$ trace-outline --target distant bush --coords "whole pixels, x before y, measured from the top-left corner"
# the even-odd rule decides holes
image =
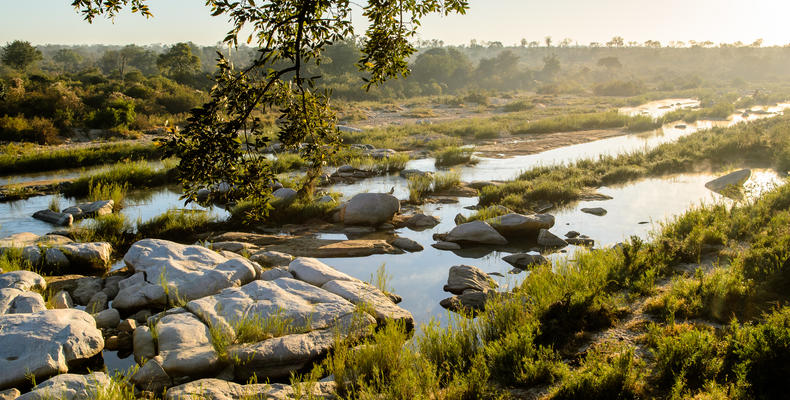
[[[38,117],[28,119],[23,116],[4,116],[0,118],[0,140],[13,141],[20,141],[35,142],[41,144],[54,144],[59,142],[58,131],[51,120]]]
[[[192,109],[202,104],[202,98],[197,92],[190,93],[186,91],[182,91],[176,94],[174,94],[161,96],[156,99],[157,103],[163,106],[168,113],[176,114],[188,112]]]
[[[502,109],[507,112],[513,112],[524,111],[529,110],[534,108],[535,106],[531,101],[523,99],[525,100],[519,100],[511,102],[507,104]]]

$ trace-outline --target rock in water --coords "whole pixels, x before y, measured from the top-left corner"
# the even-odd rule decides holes
[[[495,286],[486,273],[476,267],[467,265],[458,265],[450,268],[447,283],[442,290],[458,295],[467,290],[480,291],[492,290]]]
[[[65,213],[56,212],[48,209],[38,211],[33,214],[33,218],[38,219],[42,221],[61,226],[70,226],[73,222],[74,218],[71,214]]]
[[[340,211],[340,217],[342,222],[347,225],[366,225],[377,226],[392,219],[395,214],[400,211],[400,202],[396,197],[390,194],[382,193],[360,193],[351,198],[348,202],[343,205]]]
[[[399,237],[395,239],[390,243],[394,246],[410,252],[418,252],[424,249],[422,245],[415,241],[407,238]]]
[[[456,226],[447,234],[446,241],[457,243],[470,243],[477,244],[500,245],[504,245],[508,243],[506,239],[491,226],[487,223],[482,221],[473,221]]]
[[[531,236],[538,234],[541,229],[548,229],[554,226],[555,222],[554,216],[547,214],[543,214],[525,215],[513,213],[509,213],[497,217],[491,218],[485,221],[489,224],[502,235],[506,237]]]
[[[440,241],[431,245],[433,247],[440,250],[459,250],[462,248],[459,244],[451,242],[444,241]]]
[[[186,301],[212,295],[228,287],[243,285],[255,279],[257,272],[252,262],[242,258],[227,258],[211,250],[201,246],[188,246],[159,239],[145,239],[135,243],[125,255],[124,261],[134,275],[119,282],[119,291],[112,305],[122,311],[132,311],[154,305],[161,307],[170,302]],[[168,291],[162,286],[164,281]]]
[[[725,194],[728,188],[739,190],[742,186],[751,176],[751,169],[744,169],[742,170],[736,171],[706,183],[705,187],[710,190],[721,194]]]
[[[412,229],[426,229],[431,228],[439,224],[440,220],[436,217],[423,214],[415,214],[404,222],[406,226]]]
[[[585,213],[594,215],[599,216],[603,216],[607,214],[607,210],[603,208],[599,207],[594,207],[596,208],[583,208],[579,211],[581,211]]]
[[[520,253],[518,254],[513,254],[503,257],[504,261],[517,268],[523,269],[527,269],[534,265],[539,265],[548,264],[549,262],[546,258],[539,254],[535,255],[526,253]]]
[[[103,200],[90,203],[79,204],[65,209],[61,213],[72,215],[74,220],[78,220],[86,218],[93,218],[99,216],[110,214],[113,212],[114,202],[113,200]]]
[[[0,361],[0,390],[25,384],[30,381],[28,374],[32,374],[39,382],[53,375],[69,372],[70,367],[88,359],[100,353],[104,347],[104,343],[101,331],[97,329],[93,317],[83,311],[71,309],[49,310],[28,314],[12,314],[0,316]]]
[[[564,247],[568,245],[566,241],[560,238],[549,231],[545,229],[541,229],[538,236],[537,243],[542,246],[547,247]]]

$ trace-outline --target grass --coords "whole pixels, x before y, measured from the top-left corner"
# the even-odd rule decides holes
[[[211,213],[200,210],[193,210],[171,209],[166,212],[145,222],[138,222],[137,226],[138,236],[145,238],[158,238],[183,242],[199,233],[204,233],[209,231],[219,224],[217,217]]]
[[[273,202],[265,216],[260,217],[257,211],[261,209],[261,204],[255,200],[244,200],[239,202],[230,210],[231,216],[229,221],[233,224],[237,224],[246,225],[252,223],[261,223],[277,225],[289,223],[295,224],[304,223],[314,220],[328,220],[331,216],[337,206],[337,202],[329,202],[319,203],[312,199],[306,199],[298,198],[292,202],[288,203]],[[338,194],[330,194],[333,198],[337,198]]]
[[[392,276],[386,272],[386,264],[381,264],[377,269],[375,274],[371,274],[369,283],[377,288],[384,293],[392,293],[393,289],[390,287],[390,283]]]
[[[603,129],[625,128],[630,131],[635,132],[656,129],[661,127],[662,123],[651,118],[643,116],[629,116],[616,111],[564,115],[541,119],[529,122],[515,126],[511,131],[514,135],[580,131],[584,130]]]
[[[63,193],[68,196],[75,197],[88,196],[91,192],[91,188],[97,185],[112,187],[114,185],[118,187],[122,187],[126,185],[137,188],[149,188],[164,185],[174,181],[174,177],[175,169],[171,167],[172,162],[166,162],[162,168],[158,168],[145,161],[132,162],[117,164],[105,171],[90,175],[84,175],[79,178],[64,188]]]
[[[480,204],[484,206],[499,204],[520,212],[528,212],[539,201],[549,201],[559,204],[565,204],[578,199],[593,188],[626,182],[643,177],[694,170],[702,163],[714,168],[749,163],[774,167],[781,171],[790,170],[790,140],[786,133],[790,128],[790,117],[779,117],[771,119],[738,125],[727,128],[717,128],[681,138],[677,142],[664,144],[652,150],[617,156],[603,156],[594,160],[584,160],[568,165],[537,167],[523,173],[515,180],[502,185],[483,188],[481,192]]]
[[[106,200],[113,200],[113,211],[116,212],[121,210],[125,204],[125,199],[128,189],[128,183],[119,183],[115,182],[103,183],[100,181],[95,183],[91,182],[89,184],[88,200],[92,202]]]
[[[22,249],[18,248],[5,248],[0,253],[0,269],[5,272],[9,272],[21,270],[25,270],[37,272],[35,267],[27,258],[22,256]]]
[[[460,174],[456,171],[449,171],[444,173],[412,175],[408,178],[409,200],[413,203],[420,203],[424,198],[432,193],[457,187],[460,183]]]
[[[72,168],[76,166],[85,167],[128,160],[149,160],[158,159],[161,155],[161,150],[154,144],[143,144],[116,143],[92,146],[65,148],[47,148],[44,152],[39,147],[30,145],[6,144],[0,152],[0,174],[10,174],[24,172],[33,172],[52,171],[61,169]]]
[[[242,317],[229,322],[232,332],[219,326],[209,326],[212,344],[221,359],[229,359],[228,351],[230,346],[234,345],[260,342],[268,339],[311,331],[311,321],[308,319],[297,325],[292,317],[285,317],[285,310],[279,309],[270,315],[252,314],[246,314]]]
[[[57,195],[53,195],[48,206],[48,209],[54,212],[59,213],[61,210],[61,206],[60,206],[62,198],[59,194],[55,194]]]
[[[472,162],[472,155],[474,152],[474,148],[464,147],[457,147],[453,146],[441,150],[435,153],[435,165],[438,167],[446,167],[455,166],[461,164],[467,164]]]
[[[403,170],[410,159],[409,155],[404,153],[399,153],[386,157],[377,159],[369,156],[360,155],[355,152],[351,152],[351,154],[339,159],[344,161],[342,162],[355,168],[364,170],[371,171],[377,174],[385,174]]]

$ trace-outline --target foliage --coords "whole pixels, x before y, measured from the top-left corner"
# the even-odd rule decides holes
[[[469,163],[472,159],[472,155],[474,152],[474,148],[464,147],[449,147],[439,151],[435,155],[436,160],[435,163],[437,167],[446,167]]]
[[[29,66],[42,59],[42,55],[40,51],[26,41],[15,40],[2,48],[2,55],[0,56],[0,60],[2,63],[18,70],[24,70]]]
[[[171,209],[165,213],[144,222],[138,222],[137,229],[140,236],[147,238],[160,238],[170,240],[184,241],[186,238],[193,237],[195,234],[207,232],[211,227],[217,223],[216,217],[208,212],[197,210],[189,210]]]

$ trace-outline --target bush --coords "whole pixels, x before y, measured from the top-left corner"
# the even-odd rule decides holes
[[[635,96],[644,92],[644,86],[641,82],[635,81],[613,81],[596,85],[593,89],[594,94],[601,96]]]
[[[471,161],[474,150],[473,148],[465,148],[452,146],[441,150],[435,155],[436,159],[435,164],[438,167],[446,167],[468,163]]]

